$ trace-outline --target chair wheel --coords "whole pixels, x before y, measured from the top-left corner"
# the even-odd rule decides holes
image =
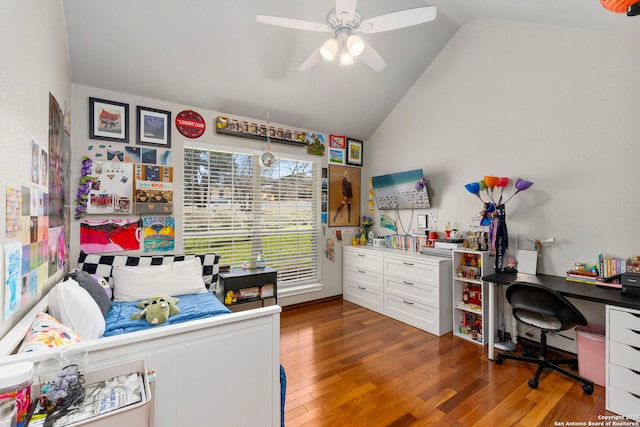
[[[537,389],[538,387],[538,379],[534,377],[528,381],[528,384],[531,389]]]
[[[497,365],[501,365],[503,361],[503,358],[500,356],[496,356],[494,360]]]
[[[583,390],[585,394],[590,395],[592,394],[594,390],[594,386],[591,384],[585,384],[582,386],[582,390]]]

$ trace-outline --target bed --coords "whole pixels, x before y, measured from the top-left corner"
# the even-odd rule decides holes
[[[279,336],[280,306],[271,306],[239,312],[166,324],[132,332],[112,331],[111,336],[79,342],[69,345],[64,349],[88,352],[88,371],[144,359],[149,369],[156,374],[149,426],[170,427],[185,425],[200,425],[277,426],[281,424],[281,373],[279,361]],[[24,361],[38,362],[52,358],[58,350],[46,350],[15,354],[23,338],[38,313],[47,311],[49,302],[47,294],[21,321],[0,340],[0,365]],[[141,257],[114,258],[112,262],[150,263],[157,262],[157,257]],[[80,268],[89,272],[98,263],[94,273],[105,266],[99,262],[93,263],[81,256]],[[161,260],[161,264],[173,262],[171,258]],[[213,272],[209,285],[216,279]],[[110,273],[105,278],[111,279]]]

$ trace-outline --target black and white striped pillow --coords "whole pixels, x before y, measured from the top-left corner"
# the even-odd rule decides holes
[[[112,269],[116,266],[138,266],[161,265],[167,264],[177,261],[182,261],[192,259],[196,257],[200,258],[202,264],[203,274],[203,279],[206,287],[210,288],[211,284],[216,284],[219,271],[219,263],[220,255],[213,253],[189,255],[144,255],[136,256],[120,255],[88,254],[81,251],[78,262],[78,269],[93,274],[101,275],[113,287]]]

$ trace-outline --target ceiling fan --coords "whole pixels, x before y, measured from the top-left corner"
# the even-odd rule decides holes
[[[317,64],[321,59],[332,61],[338,55],[341,65],[353,64],[355,57],[359,57],[375,71],[380,71],[387,65],[383,58],[368,44],[357,33],[368,34],[382,32],[407,27],[435,20],[437,14],[435,6],[427,6],[404,10],[378,16],[363,20],[356,8],[357,0],[336,0],[336,7],[329,12],[326,19],[326,23],[317,23],[296,19],[264,15],[256,15],[256,22],[295,29],[319,32],[333,33],[333,37],[324,42],[322,46],[314,51],[299,67],[297,71],[307,71]]]

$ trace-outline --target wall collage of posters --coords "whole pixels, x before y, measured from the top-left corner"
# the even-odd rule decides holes
[[[171,112],[137,106],[137,145],[122,145],[128,143],[128,104],[94,98],[90,98],[90,138],[104,142],[91,141],[84,156],[90,160],[89,185],[86,203],[86,215],[100,215],[91,219],[83,218],[80,222],[80,249],[87,253],[121,252],[141,249],[145,252],[156,252],[173,251],[175,247],[175,222],[173,216],[173,168],[171,164]],[[133,214],[139,218],[130,219]]]
[[[65,104],[64,114],[55,98],[50,93],[49,100],[49,137],[48,146],[32,138],[25,149],[30,150],[30,159],[29,184],[20,188],[6,188],[6,214],[5,235],[7,239],[20,239],[4,245],[5,293],[3,314],[5,321],[22,306],[27,305],[43,288],[49,277],[64,269],[68,262],[67,242],[70,230],[70,212],[63,207],[70,202],[65,199],[69,193],[69,167],[71,155],[70,130],[68,120],[68,108]]]

